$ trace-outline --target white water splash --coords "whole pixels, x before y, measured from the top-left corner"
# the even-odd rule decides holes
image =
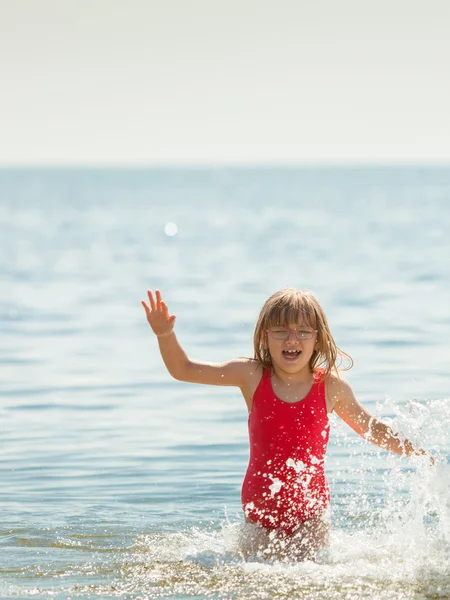
[[[376,600],[410,600],[418,598],[450,598],[450,467],[448,463],[450,411],[447,400],[423,404],[412,402],[401,410],[397,408],[392,422],[408,438],[430,450],[437,456],[433,467],[425,457],[404,457],[383,453],[384,469],[371,471],[370,455],[360,467],[361,486],[337,508],[344,518],[333,518],[330,546],[319,551],[314,562],[296,563],[287,559],[280,560],[267,554],[245,561],[240,551],[239,540],[251,534],[251,527],[240,522],[226,523],[212,531],[192,529],[183,533],[155,534],[138,538],[139,555],[147,567],[139,572],[139,589],[153,593],[170,588],[172,595],[238,598],[242,600],[296,598],[303,600],[342,600],[344,589],[346,598]],[[366,473],[378,477],[375,487],[364,488]],[[286,464],[303,474],[305,465],[290,459]],[[138,569],[131,567],[131,578]],[[372,462],[378,462],[380,457],[374,456]]]
[[[305,469],[306,465],[301,460],[295,461],[294,459],[291,458],[287,459],[286,464],[288,467],[292,467],[297,472],[295,473],[300,473]]]
[[[277,493],[279,493],[281,489],[284,484],[285,483],[278,478],[270,475],[269,476],[272,481],[272,483],[269,487],[272,499]]]

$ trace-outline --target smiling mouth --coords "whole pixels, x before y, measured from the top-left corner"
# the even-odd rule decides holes
[[[282,353],[284,358],[288,360],[295,360],[301,353],[301,351],[299,350],[283,350]]]

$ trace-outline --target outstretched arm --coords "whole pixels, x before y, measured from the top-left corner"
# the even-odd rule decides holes
[[[249,359],[238,359],[223,363],[210,363],[194,361],[189,358],[179,343],[174,331],[175,315],[170,315],[167,305],[162,299],[160,291],[156,290],[155,295],[148,290],[149,305],[145,301],[141,301],[145,310],[148,323],[157,337],[161,356],[169,372],[175,379],[186,382],[225,386],[235,386],[245,388],[251,366]]]
[[[433,463],[434,461],[433,457],[423,449],[415,447],[410,441],[394,432],[393,429],[369,413],[358,401],[355,396],[351,387],[347,381],[336,376],[330,376],[328,383],[327,394],[332,401],[334,410],[338,416],[344,420],[353,430],[367,440],[382,448],[400,455],[424,455],[428,456]]]

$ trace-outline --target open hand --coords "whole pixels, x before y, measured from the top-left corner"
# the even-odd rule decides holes
[[[170,315],[166,304],[161,298],[160,290],[155,291],[156,300],[154,297],[151,290],[148,291],[149,306],[143,301],[141,302],[145,310],[146,314],[147,320],[154,333],[159,337],[164,337],[170,334],[173,329],[176,317],[175,315]]]

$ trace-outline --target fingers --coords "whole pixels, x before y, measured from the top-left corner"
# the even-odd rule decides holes
[[[151,290],[148,290],[148,305],[145,301],[141,301],[142,306],[144,307],[146,314],[147,320],[154,333],[159,337],[164,337],[172,332],[176,317],[175,315],[170,315],[166,303],[161,298],[161,294],[159,290],[155,290],[154,295]]]
[[[148,296],[150,304],[152,311],[156,310],[156,304],[152,294],[151,290],[148,290]]]
[[[159,290],[155,290],[155,292],[156,302],[151,290],[148,290],[148,296],[150,304],[150,306],[152,311],[160,311],[164,312],[167,311],[167,306],[165,302],[161,299],[161,293]]]
[[[169,315],[168,308],[165,302],[163,301],[162,300],[160,304],[161,308],[161,311],[164,317],[165,318],[167,319]]]
[[[148,300],[153,313],[154,310],[163,310],[161,311],[167,310],[167,304],[161,298],[161,293],[159,290],[155,290],[155,297],[151,290],[147,290]],[[149,308],[147,304],[142,300],[142,306]]]
[[[155,291],[156,299],[156,306],[157,310],[161,310],[161,294],[159,290],[157,290]]]
[[[141,302],[144,307],[146,311],[147,315],[153,312],[161,312],[165,318],[168,318],[169,316],[168,308],[166,304],[161,298],[161,293],[159,290],[155,290],[155,297],[150,289],[148,291],[149,306],[143,301]]]

